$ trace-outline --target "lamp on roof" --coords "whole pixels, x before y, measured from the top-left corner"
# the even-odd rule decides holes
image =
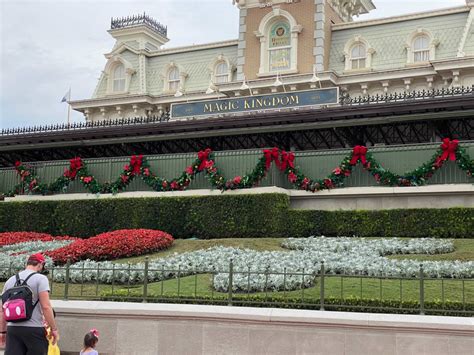
[[[249,90],[250,94],[250,95],[254,96],[253,95],[252,91],[249,85],[247,84],[245,76],[244,75],[242,86],[241,84],[240,90],[242,91]]]
[[[312,84],[319,83],[319,87],[322,88],[321,81],[321,80],[318,75],[317,77],[316,71],[314,68],[313,73],[313,75],[311,79],[310,80],[310,81]]]
[[[283,84],[279,77],[279,72],[277,72],[277,74],[275,82],[273,84],[274,87],[278,87],[283,85]]]
[[[210,94],[214,93],[218,91],[218,88],[216,87],[212,81],[210,81],[209,87],[207,89],[205,93],[209,95]]]

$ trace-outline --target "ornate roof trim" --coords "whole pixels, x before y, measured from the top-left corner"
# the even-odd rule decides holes
[[[414,13],[410,14],[392,17],[388,17],[377,19],[362,21],[358,21],[349,23],[335,24],[331,26],[333,31],[364,27],[383,24],[413,20],[423,18],[439,16],[447,15],[465,12],[469,12],[470,8],[466,6],[460,6],[462,7],[449,8],[430,11]]]
[[[202,50],[218,48],[222,47],[237,46],[238,44],[238,40],[228,40],[224,41],[214,42],[209,43],[185,46],[166,49],[163,49],[149,53],[150,56],[156,56],[172,54]]]

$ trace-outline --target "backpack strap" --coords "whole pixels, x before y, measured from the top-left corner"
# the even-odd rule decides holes
[[[36,274],[41,274],[38,272],[34,272],[29,275],[28,276],[23,282],[23,285],[27,285],[27,281],[33,276]],[[39,301],[39,296],[38,294],[38,298],[37,300],[33,305],[33,309],[35,308]]]
[[[34,272],[29,275],[28,276],[23,282],[22,285],[27,285],[27,281],[33,276],[36,274],[40,274],[38,272]],[[17,279],[19,279],[19,274],[17,274]]]
[[[28,286],[27,283],[27,282],[30,278],[36,274],[39,274],[39,272],[34,272],[27,276],[25,280],[20,280],[20,278],[19,273],[15,275],[16,277],[16,282],[15,286]],[[39,294],[37,300],[33,305],[33,309],[35,308],[39,301]],[[22,281],[24,282],[19,282]]]

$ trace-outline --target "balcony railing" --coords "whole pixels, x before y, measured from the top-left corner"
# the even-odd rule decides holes
[[[144,12],[144,14],[137,15],[120,18],[111,18],[111,29],[118,29],[131,27],[141,25],[145,25],[149,27],[164,37],[167,37],[167,27],[159,23],[159,22],[148,16]]]

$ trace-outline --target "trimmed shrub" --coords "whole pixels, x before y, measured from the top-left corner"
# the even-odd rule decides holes
[[[375,313],[414,314],[420,314],[420,303],[416,301],[385,300],[357,298],[346,298],[342,299],[338,298],[329,297],[324,299],[324,307],[326,311],[360,312]],[[320,310],[320,300],[316,298],[287,297],[278,295],[273,295],[269,294],[265,295],[242,295],[234,294],[232,297],[232,306],[255,307],[265,307],[299,309]],[[191,304],[222,305],[229,305],[229,298],[226,296],[218,295],[208,296],[200,295],[192,297],[174,294],[164,295],[149,293],[146,298],[147,302]],[[447,300],[445,302],[439,301],[425,301],[424,306],[425,314],[429,315],[448,316],[458,316],[471,317],[474,313],[474,303],[469,303],[455,302]],[[142,302],[144,298],[141,290],[135,290],[120,289],[113,291],[103,291],[100,295],[100,299],[105,301],[126,302]]]
[[[308,210],[289,210],[286,237],[306,237],[312,235],[324,235],[329,237],[342,236],[374,237],[409,237],[413,238],[421,237],[458,238],[474,238],[474,208],[451,208],[447,209],[409,209],[403,210],[399,209],[375,211],[330,211]]]
[[[0,202],[0,232],[9,231],[31,231],[55,234],[56,226],[54,215],[54,211],[56,210],[58,203],[57,201],[31,201],[27,202]]]
[[[180,197],[98,199],[86,200],[62,201],[0,202],[0,231],[29,231],[44,232],[56,235],[69,235],[79,237],[87,237],[101,233],[119,229],[137,229],[141,228],[162,230],[178,238],[209,238],[307,237],[311,235],[377,237],[431,237],[454,238],[474,238],[474,208],[425,209],[366,211],[339,211],[291,210],[287,194],[256,194]]]

